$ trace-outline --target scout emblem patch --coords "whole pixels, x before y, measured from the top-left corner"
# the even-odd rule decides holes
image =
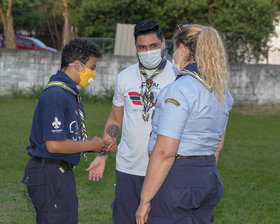
[[[168,98],[163,101],[166,103],[171,103],[178,107],[179,105],[180,107],[180,103],[176,100],[172,98]]]

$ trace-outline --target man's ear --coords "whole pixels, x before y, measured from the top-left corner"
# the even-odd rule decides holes
[[[165,49],[165,38],[163,38],[162,44],[162,48]]]
[[[75,70],[80,72],[82,70],[81,66],[82,68],[81,62],[79,60],[75,60],[74,62],[73,60]]]

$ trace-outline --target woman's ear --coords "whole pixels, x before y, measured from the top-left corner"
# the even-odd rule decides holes
[[[181,48],[181,53],[182,57],[184,60],[184,62],[186,58],[187,59],[189,54],[189,50],[184,44],[180,43],[179,47]]]

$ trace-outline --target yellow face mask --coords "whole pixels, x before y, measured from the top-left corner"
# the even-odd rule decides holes
[[[81,62],[82,66],[85,68],[84,71],[80,72],[80,81],[78,85],[83,88],[85,88],[96,79],[96,70],[92,70],[88,68]],[[74,63],[70,63],[69,65],[74,65]]]
[[[85,71],[80,72],[80,81],[78,85],[83,88],[85,88],[96,79],[96,71],[94,70],[92,70],[86,67],[82,64],[83,65],[85,69],[83,70]]]

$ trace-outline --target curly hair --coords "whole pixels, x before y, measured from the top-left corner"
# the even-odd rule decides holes
[[[85,39],[73,39],[63,48],[61,56],[61,69],[65,69],[68,65],[76,60],[80,60],[84,65],[88,61],[91,56],[98,58],[102,56],[102,55],[98,46],[97,46],[93,43]]]
[[[220,36],[216,30],[212,27],[195,24],[190,24],[181,26],[175,33],[173,37],[174,44],[177,49],[181,43],[188,48],[190,53],[185,60],[186,62],[195,61],[197,62],[198,68],[201,74],[210,86],[214,89],[217,96],[220,102],[223,103],[224,101],[224,94],[228,87],[229,70],[228,69],[227,56]]]

